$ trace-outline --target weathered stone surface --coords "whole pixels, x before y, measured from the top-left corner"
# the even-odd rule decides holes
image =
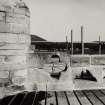
[[[30,30],[29,32],[29,26],[28,25],[30,24],[23,23],[25,24],[13,23],[0,22],[0,32],[4,32],[8,33],[6,32],[11,33],[16,33],[25,34],[29,34]]]
[[[14,13],[23,15],[30,16],[30,14],[28,10],[27,12],[25,8],[23,8],[19,9],[15,8],[14,11]]]
[[[11,50],[17,50],[15,49],[20,50],[28,49],[29,45],[29,43],[14,43],[12,44],[4,42],[0,42],[0,51],[1,49],[8,50],[6,49]]]
[[[3,56],[0,56],[0,64],[26,64],[26,59],[27,59],[26,55],[21,56],[23,55],[20,56],[16,55],[17,56],[13,55],[7,55]]]
[[[0,83],[4,82],[2,81],[3,79],[1,78],[5,78],[9,80],[7,81],[11,80],[9,78],[10,73],[12,73],[11,75],[11,79],[14,83],[18,85],[25,82],[26,80],[27,71],[28,67],[27,62],[27,54],[29,49],[30,41],[30,13],[28,8],[23,1],[19,0],[0,0]]]
[[[0,55],[23,55],[27,53],[28,52],[26,48],[25,50],[0,50]]]
[[[9,23],[14,23],[23,24],[21,23],[28,25],[29,25],[29,20],[30,18],[26,16],[22,15],[20,15],[14,14],[16,15],[9,14],[11,15],[7,14],[9,15],[8,17],[6,13],[6,22]],[[4,16],[4,18],[5,18],[5,17]]]
[[[2,70],[4,71],[0,71],[0,78],[8,78],[9,72],[10,71],[6,71]]]
[[[16,71],[9,71],[10,70],[0,71],[0,82],[2,82],[2,81],[4,82],[8,80],[8,82],[9,82],[8,78],[11,79],[11,81],[13,82],[13,84],[17,84],[17,85],[20,85],[25,82],[25,79],[27,77],[27,69],[17,70]],[[11,78],[11,75],[14,74],[13,78]],[[3,80],[4,80],[4,81]]]
[[[27,69],[22,69],[24,70],[20,70],[14,71],[14,77],[12,78],[12,82],[17,85],[22,85],[23,84],[24,85],[25,84],[25,80],[27,77]]]
[[[6,16],[5,12],[0,12],[0,21],[5,21],[5,16],[6,18],[5,14]]]
[[[30,13],[28,8],[23,1],[15,0],[0,0],[0,11],[5,11],[11,13],[22,14],[28,16],[30,16]]]
[[[20,43],[24,43],[28,44],[29,43],[30,45],[30,36],[28,35],[23,34],[19,34],[5,33],[0,33],[0,42],[5,43],[14,43],[19,44]]]
[[[25,69],[27,70],[27,68],[26,64],[0,64],[0,71],[6,71],[13,70],[13,71]]]

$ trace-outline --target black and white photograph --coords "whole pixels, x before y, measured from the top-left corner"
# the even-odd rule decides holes
[[[0,105],[105,105],[105,0],[0,0]]]

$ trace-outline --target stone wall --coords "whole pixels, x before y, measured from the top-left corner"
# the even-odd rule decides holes
[[[9,79],[9,74],[12,73],[12,77],[11,78],[12,84],[21,85],[25,82],[25,78],[27,77],[27,67],[26,63],[27,55],[29,49],[30,43],[30,13],[28,8],[25,4],[25,3],[19,0],[0,0],[0,84],[4,84],[7,82],[9,82],[8,77]],[[24,78],[24,81],[18,81],[19,78]]]

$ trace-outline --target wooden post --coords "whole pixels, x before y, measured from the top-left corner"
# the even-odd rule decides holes
[[[99,54],[101,54],[101,39],[99,35]]]
[[[81,38],[82,50],[82,54],[84,54],[84,47],[83,36],[83,26],[81,26]]]
[[[71,30],[71,55],[73,55],[73,48],[74,50],[73,45],[73,30]]]
[[[66,35],[66,47],[68,53],[68,37]]]

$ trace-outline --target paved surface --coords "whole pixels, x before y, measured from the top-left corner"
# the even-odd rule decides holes
[[[65,91],[59,92],[55,92],[57,91],[51,92],[42,92],[36,93],[35,91],[31,92],[25,92],[10,96],[6,97],[1,100],[0,101],[0,105],[105,105],[105,90],[85,90],[81,91],[69,91],[63,92]]]

